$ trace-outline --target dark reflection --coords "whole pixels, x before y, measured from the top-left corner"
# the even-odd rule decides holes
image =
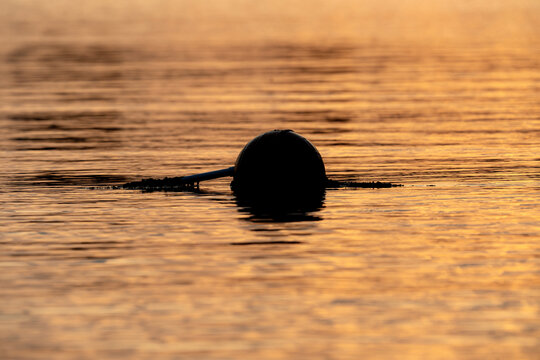
[[[297,194],[285,193],[280,196],[274,193],[269,197],[252,197],[248,198],[235,195],[234,200],[238,207],[238,212],[249,215],[243,219],[254,222],[279,222],[283,223],[290,222],[319,221],[324,218],[316,214],[324,207],[325,195],[325,189],[316,193],[312,193],[308,196],[298,196]],[[166,178],[162,179],[147,179],[140,182],[131,182],[116,186],[111,187],[115,189],[123,189],[138,190],[144,193],[159,192],[189,192],[204,195],[216,195],[225,196],[229,194],[228,192],[218,192],[205,190],[200,188],[195,184],[187,184],[174,181],[182,178]],[[160,184],[157,186],[147,186],[152,180]],[[207,199],[215,201],[222,202],[222,198],[208,198]],[[138,183],[144,183],[144,186],[133,186]],[[164,186],[170,182],[169,186]]]
[[[316,214],[324,207],[325,191],[318,193],[309,197],[297,197],[293,196],[285,197],[278,197],[262,199],[244,199],[237,196],[235,197],[239,212],[247,214],[246,220],[254,222],[277,222],[282,223],[291,222],[314,221],[320,221],[324,218]]]

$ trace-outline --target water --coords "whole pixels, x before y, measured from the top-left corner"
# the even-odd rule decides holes
[[[539,4],[533,0],[494,5],[490,2],[391,1],[380,4],[364,1],[246,2],[100,1],[80,4],[8,0],[0,5],[1,30],[0,61],[1,186],[0,283],[0,358],[5,359],[51,358],[56,359],[134,358],[261,359],[315,358],[328,359],[386,358],[391,359],[537,358],[540,347],[539,184],[540,82]],[[225,178],[202,184],[202,193],[122,191],[104,187],[147,177],[181,176],[231,166],[242,147],[257,134],[276,128],[291,128],[311,140],[324,158],[330,179],[404,183],[402,188],[328,190],[321,210],[268,217],[238,206]]]

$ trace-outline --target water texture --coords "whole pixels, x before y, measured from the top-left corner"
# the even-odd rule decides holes
[[[536,1],[495,2],[353,1],[145,1],[40,2],[5,0],[0,6],[0,147],[2,151],[0,181],[0,359],[153,359],[381,359],[536,359],[540,350],[540,8]],[[310,140],[323,156],[329,178],[342,181],[387,181],[405,186],[385,189],[327,189],[321,208],[284,214],[261,213],[237,204],[227,178],[201,183],[200,192],[150,192],[122,190],[109,187],[144,178],[174,177],[231,167],[241,149],[251,138],[271,129],[293,129]]]

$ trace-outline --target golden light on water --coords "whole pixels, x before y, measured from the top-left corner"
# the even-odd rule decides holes
[[[536,359],[540,337],[539,218],[540,44],[540,3],[536,1],[319,1],[101,1],[92,2],[4,0],[0,6],[0,112],[2,163],[0,202],[0,357],[4,359],[46,358],[283,359],[298,358],[365,359]],[[271,129],[293,129],[311,141],[322,154],[329,177],[336,180],[387,181],[405,185],[388,189],[327,189],[322,209],[282,214],[262,214],[237,204],[226,178],[200,184],[202,192],[139,192],[106,187],[147,177],[179,176],[230,167],[247,141]]]

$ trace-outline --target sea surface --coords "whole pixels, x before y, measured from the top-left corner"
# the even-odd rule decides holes
[[[0,359],[539,359],[540,339],[540,5],[537,0],[495,1],[352,1],[239,1],[66,1],[1,0],[0,11]],[[272,129],[292,129],[309,139],[323,156],[329,178],[337,180],[394,182],[404,187],[381,189],[328,189],[320,210],[265,216],[238,205],[226,178],[200,183],[200,192],[149,192],[115,189],[110,186],[149,177],[181,176],[230,167],[245,144],[259,134]]]

